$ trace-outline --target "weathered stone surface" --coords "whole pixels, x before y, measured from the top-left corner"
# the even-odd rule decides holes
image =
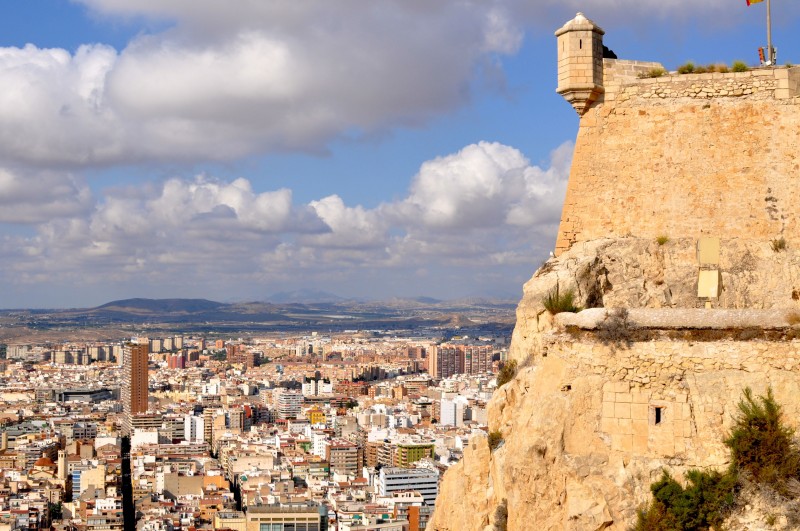
[[[489,478],[489,468],[490,458],[487,437],[475,436],[464,450],[462,460],[451,468],[450,474],[452,478],[446,491],[440,492],[437,501],[438,506],[454,508],[452,510],[444,509],[438,512],[437,528],[443,531],[482,530],[488,522],[489,498],[485,495]]]
[[[621,88],[612,102],[595,106],[582,116],[556,247],[556,255],[578,243],[606,237],[711,236],[726,238],[745,235],[765,242],[783,236],[793,245],[800,245],[798,226],[800,203],[792,198],[796,188],[800,147],[800,100],[787,89],[776,89],[778,80],[759,77],[740,78],[728,73],[724,79],[688,79],[699,76],[678,76],[665,85],[659,80],[639,80]],[[793,78],[800,75],[800,68],[774,71]],[[691,89],[692,82],[704,90]],[[761,86],[752,86],[757,79]]]
[[[531,529],[532,522],[543,529],[626,529],[635,517],[635,510],[650,497],[649,485],[666,469],[679,478],[689,468],[724,468],[729,462],[729,453],[722,442],[730,428],[743,389],[749,386],[762,395],[771,385],[779,402],[785,405],[786,418],[793,426],[800,417],[800,341],[717,341],[701,342],[672,340],[637,342],[617,348],[599,343],[573,341],[568,334],[555,330],[541,335],[548,356],[535,359],[532,366],[524,368],[513,381],[498,390],[489,405],[491,429],[502,431],[505,441],[499,450],[481,453],[479,463],[471,451],[469,461],[446,473],[432,529],[483,529],[499,503],[507,499],[510,531]],[[655,424],[654,408],[661,408],[661,422]],[[455,525],[446,519],[459,514]]]
[[[592,330],[611,308],[627,308],[633,328],[711,329],[796,328],[798,255],[791,250],[777,253],[760,242],[748,240],[722,240],[720,262],[724,288],[715,310],[698,309],[695,279],[698,269],[693,240],[674,240],[661,246],[652,240],[629,238],[583,243],[545,265],[525,286],[510,354],[524,365],[516,378],[498,390],[489,405],[490,429],[503,432],[505,443],[496,452],[470,453],[470,461],[446,474],[432,529],[484,529],[503,499],[508,503],[508,530],[530,529],[531,522],[543,529],[626,529],[635,517],[635,510],[650,497],[649,486],[666,468],[679,478],[689,468],[726,467],[729,457],[724,441],[743,389],[748,386],[762,394],[771,385],[792,423],[800,417],[800,340],[701,340],[679,337],[604,343],[592,335],[575,337],[569,327]],[[553,317],[542,307],[542,299],[557,283],[563,289],[574,289],[581,305],[607,306]],[[445,518],[449,513],[459,515],[450,528]],[[660,408],[660,423],[656,424],[656,408]]]
[[[633,329],[657,329],[666,330],[711,329],[717,330],[750,328],[771,329],[780,329],[789,328],[800,324],[800,311],[792,309],[707,309],[685,308],[649,308],[627,310],[627,326]],[[555,324],[561,327],[575,326],[582,329],[595,330],[602,326],[614,313],[614,309],[592,308],[576,313],[563,312],[555,316]]]

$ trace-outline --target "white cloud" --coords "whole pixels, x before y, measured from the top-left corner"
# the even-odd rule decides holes
[[[462,229],[500,226],[506,223],[516,226],[527,226],[536,223],[557,221],[572,153],[572,143],[567,143],[554,152],[552,165],[547,171],[531,165],[521,152],[516,149],[496,143],[481,142],[466,147],[459,152],[424,163],[412,184],[409,197],[399,205],[387,207],[394,214],[408,220],[409,224],[441,229]]]
[[[36,171],[0,168],[0,223],[26,224],[39,223],[52,219],[78,216],[87,213],[93,204],[90,190],[82,180],[70,174],[50,171]]]
[[[383,290],[401,275],[415,275],[419,269],[438,272],[424,278],[436,290],[443,277],[459,277],[454,271],[514,268],[531,272],[553,241],[573,146],[569,142],[554,151],[548,168],[532,165],[517,149],[497,143],[482,142],[424,163],[410,185],[407,197],[369,209],[359,205],[349,206],[336,194],[302,205],[294,204],[290,189],[256,193],[248,179],[224,180],[203,175],[188,179],[178,177],[136,188],[109,189],[92,209],[82,202],[71,214],[39,224],[34,238],[6,238],[2,248],[10,258],[4,274],[16,282],[58,282],[84,286],[99,282],[121,282],[170,288],[183,285],[208,286],[212,289],[246,289],[247,284],[305,282],[310,284],[330,282],[364,288],[359,279],[385,277],[385,284],[375,287]],[[52,181],[52,194],[81,197],[82,187],[64,191]]]
[[[313,201],[308,205],[330,229],[330,233],[307,236],[302,240],[303,244],[315,247],[327,247],[351,249],[380,246],[385,245],[388,224],[376,210],[367,210],[360,206],[348,207],[339,196],[333,195],[317,201]]]
[[[116,54],[113,49],[102,45],[80,47],[74,56],[63,50],[53,49],[40,49],[28,44],[25,48],[0,48],[0,83],[4,87],[0,97],[0,156],[7,161],[19,161],[36,166],[65,165],[80,166],[123,157],[124,151],[121,142],[120,124],[104,103],[104,89],[105,75],[115,62]]]
[[[475,68],[487,55],[515,53],[521,43],[521,31],[510,13],[491,2],[428,2],[401,0],[365,4],[357,0],[290,2],[147,1],[137,2],[90,0],[83,3],[108,16],[150,16],[173,21],[169,29],[139,36],[120,52],[103,45],[83,45],[73,55],[62,49],[0,48],[0,155],[4,160],[40,166],[92,166],[146,161],[229,160],[249,154],[288,150],[321,151],[339,135],[367,134],[397,127],[419,125],[468,101]]]

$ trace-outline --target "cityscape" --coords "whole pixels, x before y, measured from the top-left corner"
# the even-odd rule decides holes
[[[411,531],[425,529],[435,507],[441,475],[459,456],[473,433],[487,430],[487,404],[496,385],[496,372],[507,356],[510,331],[471,329],[475,336],[458,335],[458,329],[430,329],[289,333],[221,339],[194,336],[133,337],[126,341],[44,344],[3,344],[0,348],[0,423],[0,459],[10,512],[0,515],[12,529],[126,529],[126,524],[142,530],[209,529],[257,530],[292,523],[295,530],[360,529]]]
[[[800,204],[797,200],[800,140],[800,5],[782,0],[657,1],[271,0],[38,0],[0,5],[0,531],[797,531],[800,523]]]

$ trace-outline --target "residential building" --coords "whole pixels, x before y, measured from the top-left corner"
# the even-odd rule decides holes
[[[327,508],[323,505],[309,501],[301,503],[256,506],[248,508],[246,516],[246,531],[327,531]]]
[[[435,505],[436,498],[438,494],[439,475],[437,471],[423,468],[417,468],[413,469],[392,467],[385,467],[380,470],[378,485],[378,492],[380,496],[388,496],[395,492],[404,491],[416,491],[420,493],[424,499],[427,505]]]
[[[123,348],[123,374],[121,391],[123,411],[127,421],[127,432],[130,433],[130,417],[147,412],[148,406],[148,357],[149,351],[148,344],[129,344]]]

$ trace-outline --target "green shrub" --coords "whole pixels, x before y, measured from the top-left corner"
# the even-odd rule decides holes
[[[696,67],[695,67],[692,73],[700,74],[703,73],[713,72],[715,70],[710,70],[706,67],[701,65]]]
[[[733,506],[737,492],[739,476],[763,485],[768,485],[780,494],[795,498],[797,481],[800,476],[800,451],[794,441],[794,431],[783,424],[781,406],[775,401],[771,387],[766,396],[754,397],[750,388],[746,388],[738,405],[739,415],[734,418],[734,425],[730,435],[724,442],[731,450],[731,466],[726,473],[692,470],[686,473],[687,486],[683,487],[664,470],[661,480],[650,485],[654,500],[637,512],[637,520],[629,531],[674,531],[719,529],[726,515]],[[770,526],[771,519],[769,514],[767,520]]]
[[[781,237],[782,238],[775,239],[771,241],[771,247],[774,252],[780,252],[786,250],[787,244],[785,238]]]
[[[683,487],[664,470],[661,479],[650,486],[654,498],[648,507],[639,511],[637,521],[631,529],[635,531],[674,531],[719,529],[727,513],[733,505],[738,477],[732,472],[722,473],[714,471],[708,472],[697,470],[691,470],[686,474],[687,486]]]
[[[731,451],[732,467],[740,471],[759,483],[770,485],[780,492],[786,492],[786,480],[800,477],[800,451],[794,441],[794,431],[783,423],[781,406],[775,401],[771,387],[766,396],[754,397],[751,388],[746,388],[738,405],[739,412],[729,437],[724,441]]]
[[[498,388],[512,380],[515,376],[517,371],[517,361],[515,360],[508,361],[501,367],[496,379]]]
[[[639,75],[640,78],[658,78],[663,76],[666,74],[666,70],[662,68],[654,68],[640,74]]]
[[[659,246],[662,246],[669,242],[669,237],[665,235],[657,236],[656,240]]]
[[[734,61],[732,65],[732,71],[735,72],[745,72],[749,70],[749,68],[745,62],[741,61]]]
[[[491,451],[497,449],[504,440],[502,434],[499,430],[495,430],[488,433],[488,444]]]
[[[727,65],[723,64],[712,63],[704,67],[699,67],[695,69],[695,73],[699,73],[701,68],[705,71],[709,73],[726,73],[730,70]]]
[[[679,66],[677,70],[679,74],[689,74],[694,72],[695,71],[695,67],[694,63],[690,61],[680,66]]]
[[[562,294],[558,285],[556,285],[554,289],[549,292],[545,297],[542,302],[545,309],[554,315],[563,312],[570,312],[575,313],[580,311],[580,308],[574,304],[574,294],[573,290],[567,290]]]

